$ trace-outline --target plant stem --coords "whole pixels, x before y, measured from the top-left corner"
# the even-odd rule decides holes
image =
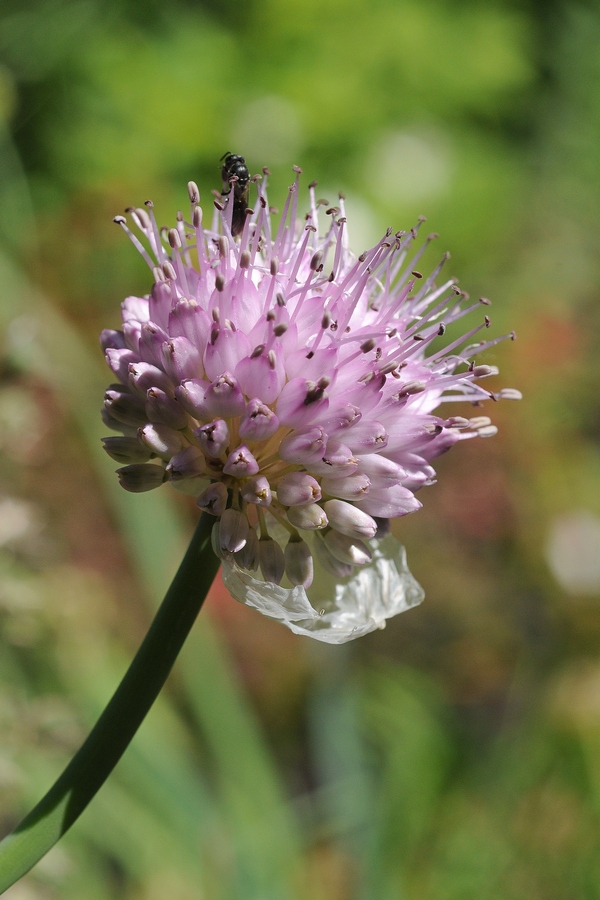
[[[131,741],[162,688],[195,620],[219,567],[219,562],[211,547],[210,536],[214,518],[202,515],[179,569],[135,657],[116,691],[89,736],[59,778],[40,802],[0,844],[0,894],[12,885],[35,865],[75,822],[110,774]]]

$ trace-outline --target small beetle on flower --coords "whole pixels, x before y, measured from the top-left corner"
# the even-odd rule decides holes
[[[105,393],[104,424],[122,434],[103,440],[108,455],[125,465],[117,471],[123,488],[138,493],[167,482],[197,498],[199,509],[215,517],[213,548],[223,561],[224,581],[233,595],[301,633],[334,643],[348,640],[384,625],[387,618],[422,600],[422,591],[407,570],[402,548],[387,533],[391,519],[416,511],[421,505],[414,493],[436,479],[432,461],[462,439],[491,436],[497,431],[486,416],[444,418],[438,411],[442,403],[520,397],[509,388],[492,395],[480,382],[498,370],[475,363],[474,357],[504,338],[471,342],[490,322],[486,314],[476,326],[444,346],[445,327],[490,303],[484,297],[472,304],[452,279],[439,278],[447,255],[426,279],[415,269],[433,234],[415,249],[423,219],[410,232],[387,232],[376,245],[356,258],[349,250],[343,197],[335,207],[316,199],[315,184],[309,185],[310,207],[303,221],[298,219],[299,168],[277,227],[272,219],[265,178],[257,179],[257,208],[240,210],[235,185],[215,203],[210,227],[205,226],[197,184],[189,182],[190,222],[180,213],[175,228],[159,230],[151,203],[128,211],[144,242],[130,230],[124,217],[116,217],[150,267],[154,283],[148,296],[124,300],[122,331],[105,330],[101,337],[107,361],[118,381]]]

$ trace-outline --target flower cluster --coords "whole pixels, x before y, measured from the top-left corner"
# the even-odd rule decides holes
[[[385,623],[386,617],[422,599],[399,550],[383,541],[390,519],[418,510],[417,489],[434,482],[433,460],[459,440],[496,433],[487,417],[442,416],[433,412],[445,402],[464,401],[478,407],[483,399],[519,396],[509,389],[493,395],[479,383],[497,370],[472,358],[501,339],[470,342],[490,322],[487,316],[469,331],[443,346],[445,328],[490,302],[482,298],[472,304],[452,279],[439,278],[445,258],[427,278],[416,267],[433,234],[415,249],[421,222],[408,232],[387,232],[376,245],[357,258],[349,251],[343,197],[335,207],[316,199],[315,184],[309,185],[310,207],[303,221],[298,219],[298,170],[276,230],[266,195],[266,178],[256,179],[258,202],[232,236],[233,192],[215,202],[210,226],[205,225],[197,185],[189,183],[190,222],[179,213],[174,229],[158,229],[151,203],[128,212],[142,239],[130,230],[124,217],[116,217],[150,267],[154,281],[150,295],[124,300],[122,329],[101,334],[107,361],[117,380],[104,395],[104,423],[121,434],[103,440],[107,453],[124,466],[117,473],[127,491],[146,491],[167,482],[196,497],[199,508],[215,517],[212,546],[224,562],[224,578],[234,596],[286,621],[295,630],[333,641],[345,640]],[[306,599],[316,564],[330,576],[330,598],[320,610]],[[385,562],[387,571],[368,581]]]

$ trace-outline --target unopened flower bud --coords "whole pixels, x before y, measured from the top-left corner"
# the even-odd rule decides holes
[[[325,452],[327,439],[326,433],[319,426],[302,433],[293,432],[285,437],[282,441],[279,448],[279,455],[284,461],[295,464],[308,464],[320,460]]]
[[[354,566],[343,563],[332,554],[328,548],[322,536],[317,533],[313,542],[313,547],[315,556],[322,567],[336,578],[340,579],[350,577],[354,570]]]
[[[285,560],[283,551],[277,542],[270,538],[259,539],[258,555],[260,568],[265,581],[277,584],[281,583],[285,570]]]
[[[201,426],[193,432],[205,453],[212,458],[219,458],[226,449],[229,442],[229,430],[226,422],[222,419],[217,419],[206,425]]]
[[[245,410],[245,401],[241,390],[236,379],[226,371],[214,380],[207,388],[204,398],[204,407],[211,416],[225,418],[239,415]]]
[[[146,409],[147,417],[153,422],[164,423],[175,429],[180,429],[185,428],[188,423],[188,415],[180,405],[177,400],[171,397],[164,391],[159,388],[151,388],[147,391],[146,400]]]
[[[139,441],[137,437],[123,436],[111,436],[113,437],[102,438],[103,448],[111,458],[120,463],[126,464],[137,463],[142,463],[148,461],[151,456],[151,451]]]
[[[247,479],[243,485],[241,491],[241,495],[246,502],[264,507],[269,506],[272,498],[270,485],[268,480],[264,475],[259,475]]]
[[[330,526],[339,532],[351,538],[362,539],[370,539],[376,536],[377,530],[377,524],[373,518],[350,503],[337,499],[333,499],[323,503],[323,508],[327,515]]]
[[[220,520],[219,539],[221,550],[233,553],[240,551],[245,546],[249,532],[249,525],[247,517],[241,512],[230,507],[224,511]]]
[[[371,482],[367,475],[362,474],[358,474],[343,478],[323,478],[321,484],[323,493],[345,500],[361,500],[368,494]]]
[[[131,492],[138,493],[145,492],[157,488],[166,480],[167,476],[164,468],[160,466],[152,464],[133,464],[124,467],[117,470],[117,474],[122,487]]]
[[[182,449],[182,439],[180,433],[169,426],[161,423],[149,423],[139,429],[138,433],[141,440],[151,452],[162,459],[169,460]]]
[[[285,475],[281,478],[277,484],[277,499],[285,506],[300,506],[315,502],[321,499],[321,489],[318,483],[313,477],[306,473],[302,472],[293,472]]]
[[[239,430],[239,434],[242,439],[256,441],[265,439],[273,435],[279,427],[279,420],[273,411],[261,401],[255,398],[249,401],[240,420]]]
[[[223,468],[223,473],[239,478],[243,478],[257,474],[259,470],[259,466],[256,460],[246,445],[242,445],[230,453]]]
[[[197,506],[204,512],[217,516],[221,516],[224,512],[226,508],[228,497],[228,492],[226,486],[221,482],[215,482],[203,491],[197,499]]]
[[[191,415],[198,419],[208,419],[212,417],[204,414],[204,405],[203,405],[206,383],[198,379],[189,379],[177,387],[173,393],[182,408]]]
[[[250,527],[248,533],[246,543],[242,549],[234,554],[235,562],[242,568],[251,571],[258,569],[259,559],[259,542],[258,537],[254,529]]]
[[[149,420],[145,410],[143,401],[138,397],[130,393],[126,389],[122,390],[110,389],[106,391],[104,399],[104,405],[109,414],[118,421],[131,426],[140,426],[144,424]]]
[[[301,585],[305,588],[309,588],[312,583],[314,575],[313,559],[310,549],[305,541],[301,540],[295,540],[292,538],[287,544],[284,551],[285,567],[285,572],[290,582],[294,585]]]
[[[361,540],[349,537],[335,530],[330,530],[324,537],[325,544],[333,556],[341,562],[348,565],[364,565],[371,561],[372,556],[368,547]]]
[[[291,524],[298,528],[305,530],[316,530],[325,528],[328,523],[327,516],[321,507],[315,503],[303,506],[290,507],[287,511],[287,517]]]
[[[147,390],[151,388],[159,388],[168,393],[173,391],[173,385],[171,381],[163,371],[156,366],[145,362],[138,362],[129,364],[128,369],[128,381],[134,391],[140,394],[145,401]]]
[[[353,454],[348,446],[336,440],[328,440],[326,450],[321,460],[307,464],[312,473],[329,478],[345,478],[355,472],[358,467],[359,460]]]
[[[172,482],[205,474],[206,470],[206,466],[204,456],[199,448],[192,446],[188,446],[173,456],[167,466],[167,471]]]

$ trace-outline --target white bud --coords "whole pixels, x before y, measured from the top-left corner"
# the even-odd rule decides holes
[[[335,530],[331,530],[325,535],[324,540],[327,547],[333,556],[341,562],[348,565],[364,565],[371,561],[372,556],[368,547],[360,540],[348,537]]]
[[[311,530],[322,529],[329,523],[326,515],[322,508],[317,504],[304,505],[306,506],[290,507],[287,511],[287,517],[291,524],[298,528],[305,530]]]
[[[183,443],[180,433],[167,425],[159,423],[150,423],[139,429],[138,434],[141,440],[149,449],[154,454],[166,460],[168,460],[182,449]]]
[[[351,538],[361,539],[372,539],[377,532],[377,524],[372,517],[350,503],[337,499],[333,499],[323,503],[323,508],[327,515],[330,526],[337,531]]]
[[[219,538],[220,546],[223,551],[227,551],[234,553],[242,549],[246,544],[249,532],[249,525],[247,517],[237,510],[230,508],[225,510],[220,519]]]
[[[258,568],[259,554],[259,542],[257,534],[251,526],[249,530],[246,543],[241,550],[234,554],[235,562],[242,568],[249,570],[255,570]]]
[[[311,551],[305,541],[290,539],[285,548],[284,554],[285,562],[285,572],[290,582],[294,585],[301,585],[306,589],[312,584],[314,573],[313,561]]]
[[[266,581],[278,584],[281,582],[285,571],[285,560],[283,551],[277,542],[270,538],[266,538],[259,541],[258,553],[260,568],[263,576]]]
[[[302,472],[292,472],[282,477],[277,484],[277,499],[285,506],[300,506],[315,502],[321,499],[321,490],[319,484],[313,477],[306,473]]]
[[[246,479],[241,489],[241,495],[246,502],[265,507],[270,505],[272,497],[270,485],[268,480],[264,475],[260,475]]]

